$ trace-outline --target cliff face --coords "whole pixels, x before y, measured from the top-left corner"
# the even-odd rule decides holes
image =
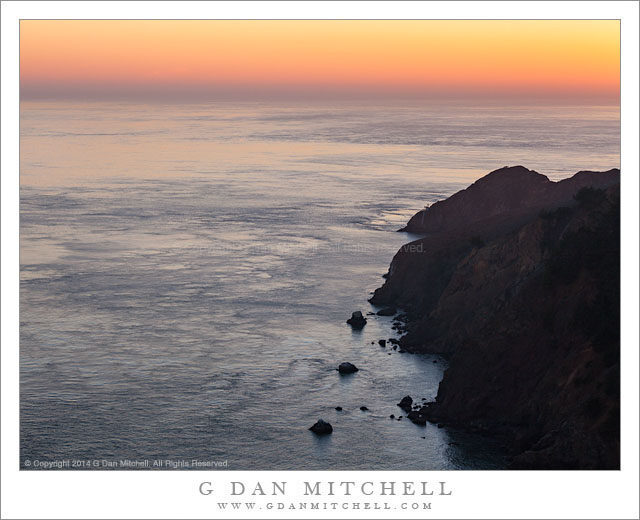
[[[572,177],[559,182],[552,182],[547,177],[520,166],[499,169],[478,180],[468,188],[432,205],[428,210],[419,212],[411,218],[404,230],[427,235],[401,248],[392,260],[386,283],[375,291],[371,302],[378,305],[394,304],[402,307],[412,315],[416,313],[420,317],[429,314],[452,276],[458,261],[475,248],[520,228],[537,217],[541,212],[575,205],[574,196],[583,187],[606,188],[619,183],[620,175],[618,168],[604,172],[579,172]]]
[[[435,232],[399,252],[394,259],[385,286],[374,293],[372,303],[391,303],[405,308],[410,316],[409,332],[401,341],[403,349],[444,354],[450,358],[450,366],[441,383],[436,401],[427,412],[432,420],[484,431],[508,433],[516,468],[586,468],[610,469],[619,467],[619,184],[615,184],[616,170],[603,173],[581,173],[561,183],[551,183],[534,172],[525,173],[540,190],[536,196],[523,195],[536,210],[535,214],[507,225],[508,208],[484,230],[470,222],[469,230],[485,233],[472,239],[459,228],[448,237]],[[447,211],[475,220],[484,220],[485,201],[474,207],[483,215],[473,218],[472,187],[481,184],[482,179],[468,189],[464,208],[457,210],[451,201]],[[546,208],[537,197],[544,197],[561,184],[564,196],[554,194]],[[520,184],[528,185],[520,169],[514,173]],[[585,180],[604,189],[583,189]],[[522,217],[520,205],[514,209]]]

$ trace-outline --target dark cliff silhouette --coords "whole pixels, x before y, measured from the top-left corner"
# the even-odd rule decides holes
[[[619,467],[619,360],[620,250],[619,169],[606,172],[582,172],[558,183],[523,167],[498,169],[460,192],[413,217],[406,229],[423,232],[427,236],[400,250],[394,258],[385,283],[371,298],[373,304],[398,305],[409,315],[408,332],[400,341],[404,350],[439,353],[451,360],[434,402],[424,409],[430,420],[505,436],[513,455],[512,468],[543,469],[614,469]]]
[[[414,215],[402,231],[425,234],[438,233],[468,233],[493,234],[517,227],[536,215],[542,209],[547,209],[567,204],[580,188],[590,186],[605,187],[619,182],[620,173],[617,168],[604,172],[580,171],[570,178],[557,182],[553,182],[543,175],[521,166],[500,168],[486,175],[468,187]]]

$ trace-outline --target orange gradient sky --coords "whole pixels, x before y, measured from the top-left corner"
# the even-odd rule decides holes
[[[522,97],[571,100],[589,99],[618,103],[620,55],[618,21],[209,21],[22,20],[20,27],[20,67],[22,98],[71,97],[98,97],[154,95],[189,96],[261,95],[332,94],[401,96]]]

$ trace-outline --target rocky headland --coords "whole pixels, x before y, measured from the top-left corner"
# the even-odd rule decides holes
[[[601,172],[580,172],[558,183],[520,165],[493,171],[467,188],[415,215],[403,230],[423,234],[423,238],[406,245],[395,255],[383,286],[375,291],[371,304],[402,309],[406,313],[401,348],[411,352],[437,353],[449,358],[449,366],[440,385],[436,401],[418,409],[418,418],[503,437],[513,455],[511,467],[517,469],[619,469],[619,399],[620,211],[619,207],[620,173],[617,169]]]

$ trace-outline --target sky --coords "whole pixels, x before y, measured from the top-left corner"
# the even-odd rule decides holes
[[[619,104],[620,28],[618,20],[456,20],[395,20],[377,21],[355,20],[243,20],[22,20],[20,24],[20,75],[22,99],[140,99],[165,98],[187,101],[192,99],[331,98],[438,98],[584,102],[606,104]]]

